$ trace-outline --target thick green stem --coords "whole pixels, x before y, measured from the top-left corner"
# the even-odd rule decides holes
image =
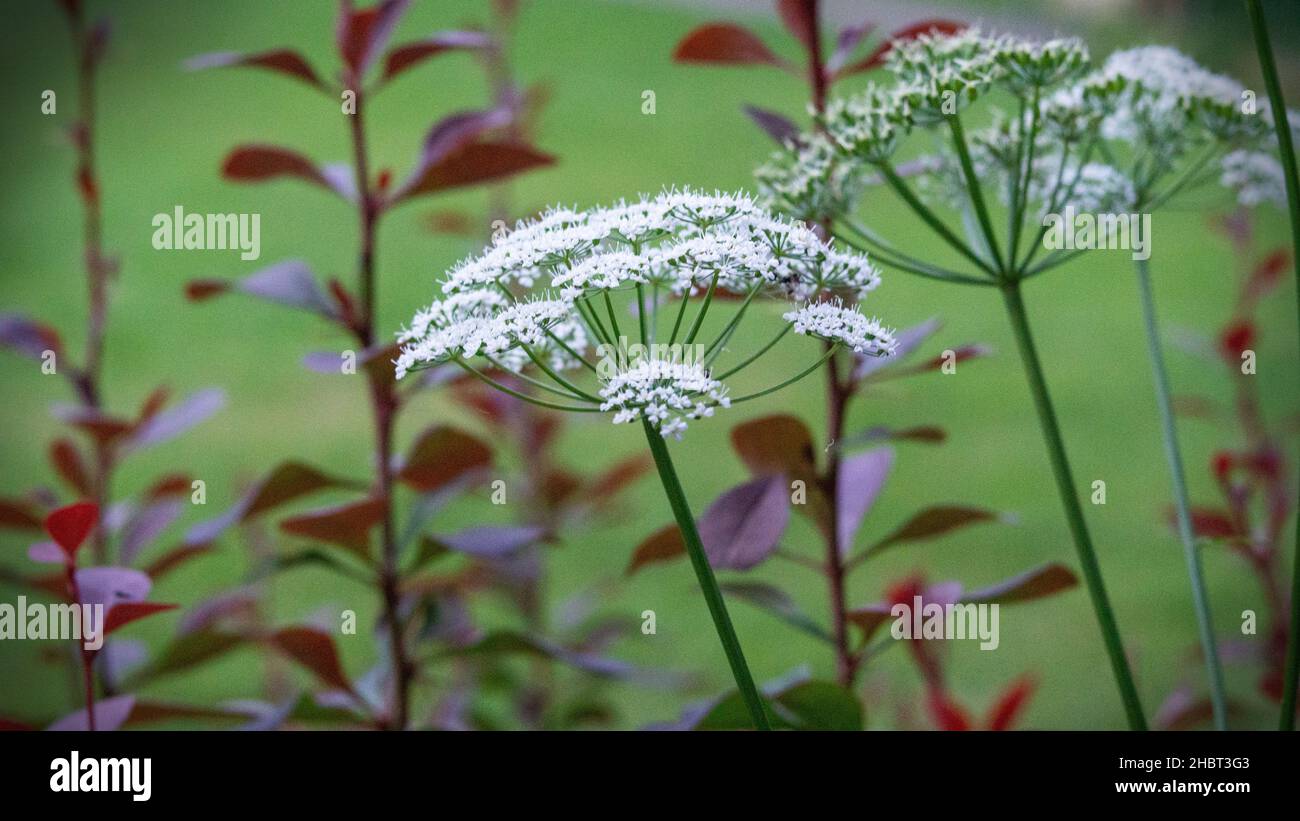
[[[717,632],[727,657],[734,679],[757,730],[771,730],[763,703],[748,667],[717,582],[707,558],[683,489],[678,478],[663,437],[651,423],[644,422],[645,433],[664,488]]]
[[[1294,252],[1293,259],[1300,259],[1300,184],[1288,118],[1265,21],[1259,0],[1245,0],[1262,72],[1268,92],[1283,166]],[[1300,681],[1300,512],[1296,524],[1296,551],[1293,557],[1293,571],[1287,651],[1282,693],[1280,730],[1295,730],[1297,686]],[[1300,326],[1300,281],[1297,285],[1297,321]]]
[[[1176,521],[1187,564],[1200,641],[1205,662],[1215,728],[1221,730],[1227,729],[1226,704],[1222,670],[1212,624],[1211,611],[1198,548],[1193,528],[1182,457],[1177,438],[1168,377],[1161,346],[1149,269],[1147,260],[1136,260],[1136,268],[1149,356],[1152,366],[1165,453],[1173,486]]]
[[[1076,492],[1061,433],[1029,326],[1018,283],[1008,282],[1002,289],[1006,305],[1049,454],[1053,471],[1085,581],[1131,729],[1146,730],[1146,724],[1141,705],[1119,633],[1114,614],[1105,589],[1099,564]]]

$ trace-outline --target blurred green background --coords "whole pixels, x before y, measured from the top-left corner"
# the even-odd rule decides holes
[[[129,414],[159,382],[179,395],[209,384],[226,388],[229,403],[219,415],[181,439],[131,459],[116,492],[130,495],[168,467],[187,470],[208,483],[208,505],[183,524],[215,516],[271,464],[294,457],[357,478],[370,472],[369,418],[361,382],[311,373],[301,366],[302,354],[344,345],[312,316],[235,296],[196,306],[184,300],[183,284],[194,277],[237,277],[284,258],[305,258],[319,275],[354,281],[355,218],[339,201],[300,183],[238,186],[219,179],[221,159],[238,142],[265,142],[294,147],[321,163],[346,161],[349,144],[337,104],[290,80],[248,69],[185,73],[181,61],[198,53],[292,47],[333,76],[334,3],[324,2],[141,2],[89,5],[113,17],[113,37],[101,77],[99,150],[107,248],[123,260],[111,307],[105,380],[108,406]],[[675,42],[708,18],[740,19],[791,58],[794,48],[766,2],[685,4],[537,0],[525,3],[513,58],[521,82],[545,80],[554,91],[535,142],[560,162],[515,183],[517,205],[595,204],[672,184],[739,189],[772,146],[739,111],[746,102],[796,115],[804,110],[802,83],[775,70],[684,67],[670,61]],[[893,476],[860,534],[863,541],[883,535],[921,507],[945,501],[985,506],[1015,515],[1018,523],[987,525],[887,554],[852,579],[849,601],[863,605],[912,569],[979,587],[1048,560],[1075,562],[1015,349],[996,294],[958,289],[889,272],[867,308],[898,327],[939,316],[947,323],[925,354],[973,341],[992,345],[994,357],[960,365],[956,374],[888,383],[854,406],[847,429],[938,423],[951,434],[944,446],[902,445]],[[1125,252],[1092,254],[1028,286],[1026,294],[1079,482],[1107,481],[1108,503],[1086,509],[1148,712],[1199,665],[1189,660],[1196,632],[1179,544],[1162,522],[1168,486],[1130,262]],[[0,110],[7,112],[0,145],[0,305],[56,324],[73,354],[81,350],[85,305],[73,154],[63,134],[76,100],[64,19],[53,3],[32,2],[0,29]],[[1002,613],[1001,647],[993,653],[959,642],[948,657],[953,692],[979,713],[1014,676],[1032,671],[1041,685],[1024,722],[1034,728],[1120,728],[1123,717],[1085,592],[1080,590]],[[1122,46],[1165,40],[1261,88],[1239,3],[1020,3],[1003,0],[949,7],[950,15],[1086,35],[1096,57]],[[703,672],[710,693],[729,684],[724,659],[688,566],[680,563],[643,571],[602,600],[610,613],[658,612],[658,634],[621,640],[614,654],[647,665]],[[1164,325],[1213,332],[1230,315],[1237,265],[1225,241],[1207,229],[1207,211],[1185,210],[1156,215],[1153,264]],[[485,214],[488,195],[479,189],[405,206],[386,222],[379,238],[380,329],[392,332],[432,297],[435,278],[482,241],[432,234],[425,224],[431,211],[455,208]],[[489,101],[481,69],[467,56],[450,54],[408,73],[369,105],[373,166],[403,173],[435,118]],[[59,427],[49,416],[50,403],[71,399],[65,382],[8,353],[0,356],[0,495],[17,495],[35,484],[55,485],[44,450]],[[571,533],[550,556],[550,588],[555,601],[622,571],[638,541],[671,518],[657,481],[648,475],[627,495],[625,516]],[[673,451],[696,511],[745,475],[726,443],[730,425],[773,411],[797,413],[821,436],[821,386],[812,381],[697,424]],[[178,205],[188,212],[262,213],[262,258],[243,263],[233,251],[154,251],[150,220]],[[821,677],[834,672],[827,649],[739,601],[731,610],[756,678],[770,679],[806,663]],[[1291,276],[1262,313],[1258,376],[1274,416],[1296,408],[1298,395],[1293,283]],[[0,643],[0,714],[37,718],[71,709],[63,679],[26,643]],[[374,595],[323,571],[301,568],[278,578],[273,599],[277,622],[291,624],[326,606],[356,609],[363,625],[374,624]],[[258,695],[259,656],[248,650],[151,687],[147,695],[199,704]],[[163,581],[151,598],[189,605],[242,579],[248,560],[237,538]],[[1219,549],[1206,550],[1206,571],[1220,631],[1235,631],[1242,611],[1264,606],[1247,568]],[[570,424],[562,450],[584,471],[644,447],[640,430],[601,420]],[[466,0],[413,3],[393,41],[486,21],[485,4]],[[1194,501],[1214,498],[1206,467],[1212,449],[1238,444],[1235,431],[1186,421],[1181,427]],[[610,685],[624,728],[674,717],[691,696],[679,692]],[[1229,396],[1223,370],[1170,348],[1174,392]],[[755,574],[790,590],[808,612],[824,618],[824,583],[802,567],[777,561]],[[920,691],[905,653],[888,652],[868,677],[871,691],[905,698]],[[912,231],[918,256],[939,250],[893,200],[882,195],[867,202],[866,217],[902,237]],[[478,424],[437,394],[426,394],[406,414],[400,444],[436,420]],[[1295,16],[1273,3],[1286,83],[1296,107]],[[375,658],[365,629],[339,641],[349,670],[359,672]],[[477,520],[489,506],[472,502],[451,507],[438,524],[447,531]],[[180,617],[174,612],[134,626],[131,635],[161,643]],[[890,2],[880,6],[882,20],[900,23],[944,7]],[[0,534],[0,562],[27,571],[26,540]],[[1282,216],[1265,207],[1258,223],[1265,248],[1285,242]],[[770,360],[772,372],[792,373],[814,349],[807,341]],[[820,547],[806,521],[793,521],[790,548],[814,556]],[[1253,670],[1228,674],[1232,692],[1258,708]],[[893,726],[891,701],[880,698],[870,726]],[[1272,708],[1247,710],[1238,723],[1269,727]],[[56,117],[39,113],[44,89],[60,94]],[[656,114],[640,113],[645,89],[656,92]],[[489,601],[480,607],[486,624],[506,617]],[[849,6],[872,18],[870,2],[835,6],[833,21]]]

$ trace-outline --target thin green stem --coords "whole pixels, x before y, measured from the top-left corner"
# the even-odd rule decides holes
[[[762,397],[780,390],[799,381],[819,368],[834,354],[839,345],[831,345],[823,355],[810,366],[792,377],[778,384],[763,390],[730,400],[732,405]]]
[[[847,228],[872,247],[866,247],[841,232],[834,232],[834,237],[849,246],[869,254],[893,268],[922,277],[943,281],[980,285],[992,285],[997,284],[993,279],[973,277],[928,264],[897,251],[882,243],[867,227],[854,224],[844,219],[838,219],[837,224]]]
[[[982,191],[978,176],[975,172],[959,117],[954,115],[947,118],[954,144],[980,225],[987,241],[996,267],[1000,269],[1005,269],[996,236]]]
[[[690,291],[693,286],[693,284],[685,289],[679,299],[679,308],[669,338],[669,345],[675,344],[681,325],[683,321],[690,295]]]
[[[601,412],[599,407],[594,405],[585,407],[579,406],[562,405],[541,400],[515,390],[493,379],[470,365],[462,359],[457,358],[456,363],[485,383],[494,388],[523,401],[542,407],[555,410],[590,413]]]
[[[610,295],[608,290],[602,290],[603,299],[611,325],[613,336],[613,341],[621,343],[623,336],[616,315]]]
[[[742,370],[762,356],[778,342],[792,329],[792,325],[785,323],[781,331],[772,339],[750,356],[737,365],[716,377],[719,380],[724,380]]]
[[[722,644],[736,684],[757,730],[770,730],[771,726],[763,702],[748,667],[738,638],[729,616],[722,594],[705,553],[692,513],[663,438],[655,427],[647,421],[643,421],[646,437],[672,511],[676,520],[719,638]]]
[[[1262,72],[1268,92],[1283,166],[1293,244],[1293,259],[1300,259],[1300,183],[1287,112],[1269,39],[1266,21],[1259,0],[1245,0]],[[1280,729],[1290,731],[1295,729],[1296,719],[1297,685],[1300,681],[1300,514],[1296,516],[1296,550],[1293,556],[1293,571],[1286,659],[1282,691]],[[1300,326],[1300,287],[1297,287],[1297,321]]]
[[[738,326],[750,304],[762,287],[761,283],[752,288],[734,316],[722,330],[717,337],[705,350],[705,361],[709,362],[723,346]]]
[[[643,345],[648,345],[650,340],[647,324],[645,295],[643,285],[638,282],[635,287],[637,303],[637,313],[640,335],[640,340]]]
[[[1033,179],[1037,137],[1039,126],[1039,114],[1041,89],[1036,84],[1034,91],[1026,161],[1022,173],[1018,164],[1018,188],[1012,206],[1012,223],[1008,243],[1007,265],[1010,270],[1015,270],[1027,207],[1029,191]],[[1017,127],[1023,128],[1023,115]],[[1066,160],[1064,153],[1061,159],[1063,168]]]
[[[515,377],[537,388],[566,399],[572,399],[582,401],[588,401],[585,397],[555,387],[525,374],[514,371],[492,356],[484,355],[485,359],[497,369],[511,374]]]
[[[716,289],[720,271],[714,271],[704,297],[696,316],[683,341],[683,345],[689,345],[693,343],[701,328]]]
[[[955,250],[991,276],[997,276],[996,270],[980,257],[964,242],[958,237],[916,196],[892,167],[886,162],[878,166],[883,177],[895,191],[928,226]]]
[[[535,365],[560,386],[573,394],[573,398],[594,402],[598,404],[603,401],[601,398],[586,391],[571,382],[558,373],[547,364],[542,357],[538,356],[526,343],[522,348]]]
[[[1011,282],[1002,288],[1006,305],[1049,454],[1054,475],[1085,581],[1131,730],[1146,730],[1146,724],[1141,705],[1117,626],[1114,613],[1105,589],[1100,567],[1076,492],[1056,414],[1053,407],[1032,335],[1018,284]]]
[[[586,296],[582,296],[574,302],[591,329],[602,343],[611,346],[615,345],[615,341],[611,338],[601,322],[596,311],[590,304]]]
[[[1219,730],[1227,730],[1226,703],[1222,671],[1212,624],[1212,616],[1197,544],[1192,524],[1182,456],[1177,438],[1169,382],[1161,345],[1149,268],[1147,260],[1135,260],[1147,345],[1155,382],[1157,406],[1160,415],[1165,453],[1172,480],[1177,527],[1187,564],[1202,651],[1205,661],[1215,728]]]

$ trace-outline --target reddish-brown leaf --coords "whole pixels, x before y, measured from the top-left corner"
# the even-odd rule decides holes
[[[51,327],[18,314],[6,313],[0,315],[0,346],[8,347],[17,353],[35,359],[40,359],[46,350],[53,351],[58,356],[62,350],[58,333]]]
[[[18,530],[39,530],[42,525],[42,520],[33,505],[23,499],[3,498],[0,502],[0,527]]]
[[[481,142],[464,146],[450,153],[442,160],[421,169],[420,175],[400,188],[385,204],[390,207],[418,196],[505,178],[537,168],[553,164],[555,158],[528,146],[505,142]]]
[[[746,422],[731,428],[731,439],[733,448],[752,474],[759,476],[781,474],[794,476],[804,474],[814,468],[814,452],[811,433],[801,420],[791,415],[771,415]]]
[[[81,496],[89,496],[93,495],[90,481],[79,453],[73,443],[66,439],[57,439],[50,445],[50,461],[57,473],[74,490]]]
[[[323,683],[332,688],[353,692],[353,688],[342,668],[332,636],[322,631],[308,627],[290,627],[278,631],[269,638],[273,646],[310,671]]]
[[[280,527],[284,532],[343,547],[352,551],[369,563],[370,530],[382,521],[387,507],[386,500],[375,498],[334,506],[291,517],[281,522]]]
[[[422,493],[427,493],[441,488],[475,470],[490,466],[492,458],[491,448],[475,436],[450,426],[438,425],[425,430],[413,445],[405,462],[397,473],[397,478]]]
[[[915,514],[905,523],[869,549],[869,554],[874,555],[891,546],[897,544],[934,538],[954,530],[982,522],[998,520],[998,514],[985,509],[953,505],[941,505],[927,508]]]
[[[687,34],[678,44],[673,55],[674,61],[742,65],[749,64],[765,64],[784,67],[786,63],[767,48],[761,39],[747,29],[728,23],[716,23],[701,26]]]
[[[1052,595],[1077,586],[1077,577],[1069,568],[1057,563],[1049,563],[988,587],[961,595],[961,602],[1006,604],[1033,600]]]
[[[245,145],[232,150],[223,163],[222,174],[228,179],[241,182],[259,182],[280,177],[295,177],[331,190],[335,190],[316,166],[303,155],[288,149],[267,145]]]
[[[430,58],[453,50],[477,50],[490,48],[493,42],[490,36],[482,32],[468,31],[443,31],[418,41],[402,44],[391,49],[386,56],[382,79],[386,81]]]
[[[105,619],[104,634],[108,635],[130,623],[157,613],[177,609],[179,605],[171,604],[144,602],[125,602],[110,606]]]
[[[806,50],[811,54],[819,36],[816,8],[816,0],[777,0],[777,9],[782,22],[788,31],[799,40]]]
[[[211,551],[212,544],[183,544],[173,548],[156,559],[144,569],[145,573],[152,578],[155,582],[188,561]]]
[[[1195,507],[1190,511],[1193,531],[1198,537],[1214,539],[1230,539],[1239,535],[1236,527],[1229,513],[1224,511],[1201,507]],[[1168,519],[1172,526],[1176,525],[1175,514],[1171,508],[1167,515]]]
[[[366,9],[354,10],[352,0],[345,0],[341,5],[336,31],[337,48],[345,64],[359,76],[366,71],[386,45],[398,21],[408,5],[410,0],[383,0]]]
[[[678,526],[674,523],[663,527],[644,540],[635,550],[625,571],[625,575],[630,576],[646,565],[669,561],[685,555],[686,549]]]
[[[280,73],[305,82],[314,87],[323,88],[323,84],[308,62],[298,52],[287,49],[278,49],[252,54],[242,54],[230,52],[215,53],[202,55],[192,58],[185,63],[185,68],[189,70],[201,70],[209,68],[232,67],[256,67]]]

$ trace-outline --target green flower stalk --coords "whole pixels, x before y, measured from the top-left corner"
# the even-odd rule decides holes
[[[402,334],[396,375],[451,360],[491,386],[542,407],[573,412],[612,414],[614,424],[640,422],[737,686],[756,729],[771,728],[767,710],[752,677],[665,441],[669,437],[681,438],[690,421],[710,417],[716,410],[768,395],[806,377],[844,347],[863,355],[887,356],[897,348],[892,331],[829,295],[852,292],[859,300],[880,283],[878,272],[863,254],[847,252],[826,243],[806,224],[772,216],[744,195],[671,190],[653,198],[583,211],[555,209],[497,239],[484,252],[453,267],[440,284],[440,298],[418,314]],[[801,371],[753,393],[734,398],[725,382],[753,365],[791,331],[821,340],[825,351]],[[776,335],[753,351],[732,351],[728,345],[742,321],[755,313],[759,293],[776,294],[792,302]],[[719,323],[716,297],[723,292],[741,298],[732,316]],[[502,384],[492,372],[510,373],[536,391],[532,395]],[[721,365],[729,352],[740,361]],[[715,326],[706,344],[708,324]]]
[[[1036,45],[970,30],[954,35],[930,34],[894,44],[885,67],[895,80],[891,85],[873,84],[859,96],[831,101],[821,123],[843,158],[864,168],[895,193],[930,230],[972,269],[964,271],[921,259],[845,214],[835,221],[836,237],[895,267],[930,279],[995,288],[1001,293],[1017,343],[1067,521],[1130,728],[1145,729],[1146,722],[1079,498],[1022,296],[1023,282],[1065,262],[1077,252],[1059,250],[1035,262],[1046,228],[1021,252],[1032,217],[1054,213],[1069,204],[1079,210],[1107,210],[1111,203],[1132,201],[1132,184],[1113,167],[1093,161],[1098,124],[1091,103],[1108,100],[1116,91],[1102,82],[1079,88],[1077,101],[1064,97],[1045,102],[1054,87],[1078,78],[1087,66],[1087,52],[1079,41],[1066,38]],[[965,111],[999,87],[1010,91],[1021,103],[1016,115],[999,118],[988,131],[970,133],[962,117]],[[915,131],[927,131],[951,150],[914,164],[925,188],[914,188],[893,161],[899,149]],[[935,198],[962,214],[961,228],[953,228],[936,212]],[[992,217],[996,196],[1008,210],[1005,234],[1000,235]]]
[[[1259,0],[1245,0],[1250,20],[1262,71],[1269,96],[1273,122],[1280,151],[1293,244],[1293,260],[1300,259],[1300,186],[1291,131],[1292,126],[1284,102],[1264,16]],[[1296,552],[1293,558],[1293,575],[1290,602],[1290,617],[1286,661],[1283,683],[1280,730],[1291,731],[1295,729],[1297,689],[1300,678],[1300,516],[1296,518]],[[1297,294],[1297,321],[1300,326],[1300,288]]]

